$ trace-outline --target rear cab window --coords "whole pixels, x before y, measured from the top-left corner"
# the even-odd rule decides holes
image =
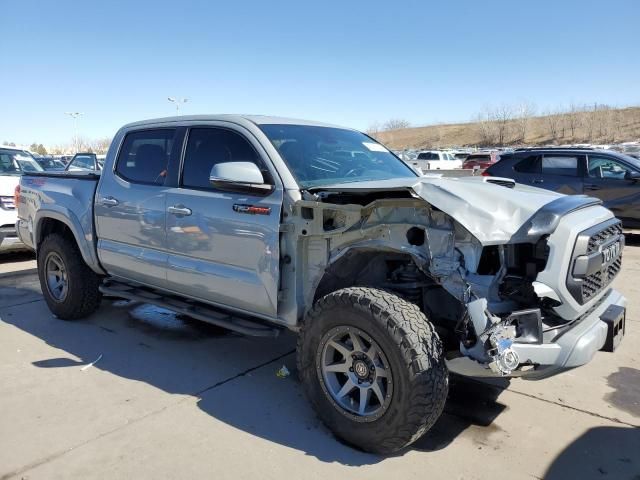
[[[93,170],[96,168],[95,161],[95,157],[88,155],[78,155],[70,162],[68,170]]]
[[[135,131],[127,133],[117,158],[115,171],[117,175],[129,182],[152,185],[164,185],[168,172],[169,162],[176,135],[176,129],[169,128]]]

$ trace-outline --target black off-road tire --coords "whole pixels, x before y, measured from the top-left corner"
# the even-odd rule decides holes
[[[47,236],[42,242],[38,250],[37,258],[38,274],[43,295],[50,310],[59,318],[65,320],[73,320],[85,317],[92,313],[99,307],[102,295],[99,290],[101,278],[86,265],[74,240],[60,234],[54,233]],[[56,253],[66,267],[67,279],[67,292],[65,298],[61,300],[54,298],[47,285],[45,262],[51,252]]]
[[[348,443],[365,451],[381,454],[389,454],[408,446],[431,428],[442,413],[448,393],[448,372],[444,361],[442,344],[433,326],[417,306],[389,292],[372,288],[352,287],[339,290],[320,298],[304,320],[298,339],[297,350],[297,369],[306,394],[321,419],[336,436]],[[317,354],[322,339],[328,331],[341,326],[354,327],[367,334],[383,349],[392,372],[393,384],[392,398],[388,407],[380,417],[368,422],[356,421],[336,404],[323,388]]]

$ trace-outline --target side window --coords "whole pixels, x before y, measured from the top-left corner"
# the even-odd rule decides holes
[[[423,152],[418,155],[417,160],[424,160],[429,159],[429,155],[431,154],[425,153]]]
[[[0,155],[0,173],[9,174],[15,173],[16,174],[21,172],[18,166],[17,162],[15,162],[12,154],[2,152]]]
[[[182,177],[182,186],[189,188],[206,189],[213,189],[209,181],[211,170],[215,164],[227,162],[252,162],[260,168],[264,176],[265,182],[270,183],[270,176],[258,154],[249,142],[241,135],[230,130],[219,128],[194,128],[190,130],[185,154]]]
[[[521,160],[514,166],[514,170],[521,173],[534,173],[532,174],[540,173],[540,157],[537,155],[531,155]]]
[[[631,169],[623,163],[609,157],[603,156],[591,156],[590,154],[588,161],[588,177],[597,178],[618,179],[623,180],[627,171]]]
[[[542,160],[542,170],[543,174],[548,174],[566,176],[578,176],[578,156],[561,156],[545,155]]]
[[[163,185],[167,174],[167,170],[175,133],[175,129],[159,129],[155,130],[146,130],[129,133],[125,138],[117,159],[116,172],[119,176],[130,182],[157,185]]]

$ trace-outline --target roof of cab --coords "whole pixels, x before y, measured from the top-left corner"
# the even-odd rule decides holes
[[[213,114],[209,115],[185,115],[169,117],[150,119],[134,122],[127,124],[122,128],[130,128],[161,123],[179,123],[204,121],[224,121],[241,124],[247,121],[257,125],[272,124],[279,124],[298,125],[328,127],[339,128],[346,128],[335,125],[320,122],[298,119],[260,115],[224,114]]]

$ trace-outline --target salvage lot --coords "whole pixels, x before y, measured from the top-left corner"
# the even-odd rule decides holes
[[[638,352],[640,315],[640,242],[633,238],[625,251],[624,268],[614,285],[629,297],[626,337],[616,354],[599,353],[590,365],[541,382],[512,381],[488,383],[454,379],[445,413],[432,431],[406,452],[387,458],[361,453],[336,441],[314,416],[295,378],[294,338],[286,334],[275,340],[246,338],[180,319],[170,313],[144,305],[105,300],[101,309],[86,321],[64,322],[53,318],[42,299],[36,274],[27,269],[24,274],[0,273],[0,478],[103,478],[144,477],[289,478],[292,472],[303,478],[363,478],[640,478],[640,356]],[[281,379],[275,373],[284,364],[293,374]],[[33,262],[23,258],[21,268],[32,268]],[[6,261],[2,271],[13,270]]]

